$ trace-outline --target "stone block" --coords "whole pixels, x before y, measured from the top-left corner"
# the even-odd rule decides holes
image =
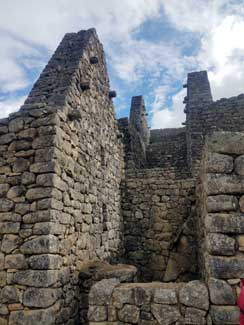
[[[33,232],[34,235],[43,235],[52,234],[56,235],[63,234],[65,233],[66,227],[63,225],[58,223],[50,222],[40,222],[42,223],[37,223],[34,225]]]
[[[200,282],[202,281],[195,280],[188,283],[183,286],[180,290],[179,294],[179,298],[180,302],[186,306],[197,308],[203,310],[208,310],[209,306],[209,301],[208,290],[204,283]]]
[[[239,322],[239,311],[238,307],[234,306],[211,306],[210,313],[212,319],[214,324],[219,325],[238,324]]]
[[[40,324],[51,325],[55,324],[55,320],[57,316],[58,312],[58,306],[56,303],[55,305],[51,307],[46,309],[26,310],[15,311],[11,312],[8,325],[31,325],[35,324],[36,325]]]
[[[53,188],[51,187],[42,188],[44,187],[39,187],[37,188],[33,188],[28,190],[26,194],[26,198],[30,201],[38,200],[40,199],[52,197]]]
[[[231,287],[226,281],[218,279],[210,278],[208,283],[210,296],[210,301],[211,299],[212,304],[219,305],[235,305],[236,299],[233,292]]]
[[[206,240],[207,251],[211,254],[214,255],[219,255],[230,256],[235,255],[236,242],[234,238],[228,236],[223,234],[213,233],[207,235]]]
[[[106,321],[107,319],[107,307],[105,306],[89,306],[88,317],[89,321],[98,322]]]
[[[244,155],[242,155],[238,157],[235,160],[234,165],[234,169],[236,174],[239,175],[243,176],[244,174]]]
[[[120,309],[122,308],[124,304],[132,304],[130,305],[135,304],[133,287],[130,287],[122,285],[114,288],[113,295],[112,293],[113,304],[115,307]]]
[[[244,233],[244,215],[239,214],[235,213],[228,214],[222,213],[218,213],[214,214],[208,214],[205,219],[205,225],[207,232],[220,233],[236,234],[240,234]]]
[[[23,173],[21,177],[21,181],[23,185],[29,185],[35,183],[35,174],[30,172],[27,172],[27,171]]]
[[[6,222],[4,221],[13,222],[21,222],[21,215],[20,215],[16,213],[10,212],[6,212],[4,213],[0,213],[0,222]]]
[[[18,158],[18,160],[17,158],[13,165],[13,172],[16,173],[21,173],[27,171],[28,171],[30,163],[27,159],[22,158]]]
[[[3,236],[2,244],[1,248],[2,252],[9,254],[10,253],[21,245],[22,241],[22,240],[19,236],[15,235],[8,234]]]
[[[139,320],[140,310],[137,306],[133,305],[129,305],[127,304],[123,306],[123,308],[118,311],[118,319],[123,322],[128,323],[137,324]]]
[[[244,278],[244,260],[242,255],[238,256],[232,257],[230,257],[210,256],[206,257],[206,267],[209,274],[211,276],[215,278],[224,279]]]
[[[21,293],[19,289],[14,286],[5,286],[5,287],[1,289],[0,295],[0,299],[1,303],[9,304],[16,303],[20,302],[21,298]]]
[[[151,307],[151,311],[154,317],[155,317],[159,324],[164,325],[168,325],[173,323],[180,319],[181,315],[177,306],[167,305],[156,304],[152,304]]]
[[[26,289],[23,295],[23,305],[28,307],[35,308],[46,308],[52,305],[57,301],[60,296],[60,292],[61,293],[59,289],[45,288],[30,288]]]
[[[206,319],[206,311],[201,310],[199,309],[188,307],[186,309],[185,316],[185,320],[184,324],[198,325],[202,325],[207,324]]]
[[[231,173],[233,169],[233,158],[230,156],[222,154],[215,153],[211,153],[211,151],[208,155],[207,166],[207,172],[212,173]]]
[[[233,211],[237,210],[239,205],[236,197],[231,195],[217,195],[215,196],[208,196],[207,201],[207,211],[210,212]]]
[[[9,131],[15,133],[16,133],[23,129],[24,127],[24,120],[21,118],[16,118],[10,121],[8,127],[9,125]]]
[[[20,223],[18,222],[0,222],[0,234],[15,234],[19,232],[20,227]]]
[[[14,274],[12,282],[21,285],[35,287],[43,287],[45,288],[54,285],[58,280],[58,271],[54,270],[44,270],[46,271],[40,270],[26,270],[24,271],[19,271]]]
[[[14,140],[16,139],[16,135],[13,133],[6,133],[8,134],[1,135],[0,138],[0,145],[5,145],[10,143]]]
[[[223,131],[221,132],[219,131],[214,133],[206,140],[207,144],[209,150],[216,153],[230,154],[241,155],[239,154],[244,154],[244,134],[240,132],[229,132]]]
[[[4,271],[0,271],[0,287],[2,287],[6,285],[7,279],[7,273]]]
[[[10,188],[7,194],[7,198],[9,199],[13,199],[17,197],[22,196],[24,193],[24,187],[22,186],[14,186]]]
[[[23,216],[23,222],[29,224],[33,224],[43,222],[47,222],[51,220],[51,218],[53,210],[45,210],[43,211],[38,211],[30,213],[27,214]]]
[[[55,161],[52,161],[48,162],[39,162],[31,165],[30,167],[30,171],[33,173],[39,174],[48,173],[55,173],[57,169],[57,163]],[[40,175],[39,176],[39,183],[41,179],[41,177],[45,177]],[[49,178],[53,176],[51,175],[50,175]],[[49,181],[50,183],[50,178]]]
[[[5,197],[10,187],[9,184],[0,184],[0,198]]]
[[[119,284],[119,280],[117,279],[104,279],[94,284],[91,289],[89,295],[89,304],[92,305],[97,305],[99,306],[106,305],[110,304],[112,293],[115,287]]]
[[[51,269],[58,269],[62,266],[63,260],[64,259],[60,256],[58,255],[45,254],[41,255],[31,256],[28,260],[29,266],[30,264],[31,269],[44,270]]]
[[[23,245],[20,247],[20,251],[24,254],[28,254],[30,255],[35,254],[54,253],[58,253],[59,251],[59,241],[57,237],[53,235],[44,235],[24,242]]]
[[[231,175],[221,174],[208,174],[207,177],[207,186],[206,190],[208,195],[223,194],[233,194],[244,193],[244,178],[240,176],[232,174]]]
[[[138,306],[149,304],[150,304],[152,297],[153,293],[153,289],[149,287],[141,285],[142,286],[135,287],[133,291],[134,291],[135,304]]]
[[[7,212],[12,210],[14,206],[14,203],[10,200],[5,198],[1,198],[0,201],[0,212]]]
[[[154,294],[154,301],[155,303],[164,304],[177,304],[177,298],[176,289],[172,288],[156,288]]]
[[[13,254],[11,255],[6,255],[5,258],[5,268],[8,269],[26,269],[27,267],[27,263],[25,259],[24,255],[20,254]]]

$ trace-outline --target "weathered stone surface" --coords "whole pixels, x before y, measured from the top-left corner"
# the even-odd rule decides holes
[[[24,194],[24,188],[21,186],[14,186],[10,188],[7,194],[7,198],[9,199],[13,199]]]
[[[6,285],[7,277],[7,273],[4,271],[0,271],[0,287],[2,287]]]
[[[51,325],[55,324],[56,314],[57,316],[58,310],[58,306],[53,306],[44,310],[25,310],[15,311],[11,312],[9,321],[9,325],[23,325],[23,324],[27,325],[40,324]]]
[[[154,292],[154,301],[155,303],[164,304],[177,304],[177,299],[176,290],[172,288],[156,288]]]
[[[12,209],[14,205],[14,203],[12,201],[5,198],[1,198],[0,201],[0,212],[7,212],[11,210],[12,210]]]
[[[208,196],[207,201],[207,208],[208,212],[231,211],[234,211],[238,209],[238,201],[236,197],[235,196],[227,195],[217,195],[215,196]]]
[[[218,305],[235,305],[236,300],[231,287],[227,282],[222,280],[211,278],[210,278],[208,283],[209,287],[210,299],[213,304]]]
[[[241,178],[239,176],[232,174],[228,175],[224,174],[208,174],[207,177],[207,191],[208,195],[221,194],[243,193],[244,193],[244,178],[239,179]]]
[[[205,220],[205,225],[208,232],[219,233],[240,234],[244,232],[244,215],[236,214],[235,213],[231,214],[220,213],[216,214],[208,214]]]
[[[34,254],[53,253],[58,253],[59,249],[59,241],[57,237],[53,235],[44,235],[25,242],[20,248],[21,252],[24,254]]]
[[[134,291],[135,304],[138,306],[140,306],[146,304],[150,304],[152,297],[153,292],[152,288],[144,286],[137,286],[139,287],[135,287],[133,291]]]
[[[124,286],[118,286],[114,288],[112,296],[113,301],[113,305],[117,308],[121,309],[122,308],[124,304],[129,304],[133,305],[135,303],[133,287],[129,287],[122,285]]]
[[[98,282],[94,285],[92,287],[89,294],[89,301],[90,305],[96,305],[100,306],[109,304],[111,299],[112,293],[115,287],[119,284],[119,280],[117,279],[105,279]]]
[[[26,289],[23,295],[23,304],[28,307],[43,308],[49,307],[55,303],[60,295],[60,291],[58,289],[44,288],[30,288]]]
[[[244,174],[244,155],[240,155],[242,156],[237,157],[235,160],[234,166],[235,172],[239,175],[243,176]]]
[[[14,254],[10,255],[7,255],[5,258],[5,268],[8,269],[25,269],[27,268],[27,264],[24,255],[20,254]]]
[[[17,173],[21,173],[27,171],[28,171],[30,163],[27,159],[21,158],[17,158],[13,166],[13,172]]]
[[[192,308],[188,307],[187,309],[186,307],[185,318],[185,324],[193,324],[198,325],[207,324],[205,316],[206,316],[206,311],[200,310],[201,309]]]
[[[58,255],[45,254],[43,255],[31,256],[28,260],[28,262],[31,268],[34,269],[40,270],[55,269],[59,269],[61,266],[63,262],[63,258],[62,257]]]
[[[136,306],[134,305],[130,305],[126,304],[122,309],[118,311],[118,319],[123,322],[127,323],[131,323],[135,324],[138,323],[139,319],[139,313],[140,309]]]
[[[0,196],[1,198],[6,196],[6,195],[8,191],[10,186],[8,185],[10,184],[0,184]]]
[[[38,175],[36,181],[37,185],[42,186],[53,186],[61,190],[61,191],[65,191],[67,188],[66,184],[62,180],[58,175],[50,173],[46,174],[44,174]]]
[[[243,255],[240,256],[230,257],[208,256],[206,262],[207,268],[209,271],[210,276],[214,277],[215,278],[225,279],[244,278],[244,260],[242,256]]]
[[[52,188],[50,187],[42,188],[44,187],[39,187],[37,188],[29,189],[26,194],[26,198],[30,201],[38,200],[39,199],[48,198],[52,196]]]
[[[13,279],[13,283],[20,284],[18,285],[23,285],[35,287],[48,287],[56,283],[58,279],[58,275],[57,271],[53,270],[38,271],[36,270],[27,270],[25,271],[19,271],[15,273]]]
[[[23,185],[27,185],[32,184],[35,182],[35,174],[30,172],[24,172],[21,177],[21,181]]]
[[[180,313],[178,309],[179,308],[175,306],[156,304],[152,304],[151,306],[151,310],[154,317],[155,317],[159,324],[166,325],[171,324],[177,321],[180,317]]]
[[[53,211],[47,210],[43,211],[40,211],[29,213],[23,216],[23,222],[29,224],[33,224],[41,222],[45,222],[50,221],[52,212]]]
[[[231,156],[215,153],[209,153],[208,155],[207,168],[207,172],[212,173],[230,173],[233,169],[233,159]]]
[[[180,302],[185,305],[191,307],[193,307],[204,310],[208,310],[209,305],[209,301],[208,290],[204,283],[200,282],[202,281],[195,280],[186,284],[180,289],[179,296]]]
[[[13,141],[16,137],[17,136],[13,133],[7,133],[9,134],[5,134],[1,136],[0,137],[0,145],[3,145],[8,144]]]
[[[20,223],[18,222],[0,222],[0,234],[15,234],[19,232],[20,227]]]
[[[211,135],[211,138],[208,138],[208,147],[210,151],[217,153],[222,153],[235,154],[239,155],[244,153],[244,138],[243,133],[239,132],[224,132],[218,131],[220,132],[216,132]]]
[[[114,278],[119,279],[120,282],[133,282],[134,277],[135,277],[137,272],[137,268],[136,267],[132,265],[120,264],[113,265],[106,263],[100,263],[100,266],[99,266],[95,275],[96,280],[101,280],[105,278]]]
[[[57,163],[55,161],[52,161],[48,162],[39,162],[34,164],[30,166],[30,171],[33,173],[41,174],[44,173],[53,173],[57,172]],[[41,185],[43,185],[43,181],[42,183],[41,180],[44,176],[39,175],[39,182],[37,184],[41,182]]]
[[[2,242],[1,250],[5,253],[9,254],[10,253],[15,249],[21,245],[22,241],[22,240],[19,236],[15,235],[14,235],[8,234],[10,235],[4,235]]]
[[[107,307],[105,306],[90,306],[89,308],[88,317],[90,321],[99,322],[106,321],[107,319]]]
[[[16,133],[23,129],[24,127],[24,120],[21,118],[17,118],[12,120],[9,122],[9,131],[15,133]]]
[[[236,242],[233,238],[223,234],[211,233],[212,234],[208,234],[206,239],[207,249],[208,252],[213,255],[223,255],[230,256],[235,255],[235,252]]]
[[[4,221],[15,222],[20,222],[21,220],[21,215],[20,215],[16,213],[10,212],[6,212],[4,213],[0,213],[0,222],[6,222]]]
[[[5,286],[5,287],[1,289],[0,296],[0,301],[1,303],[5,303],[9,304],[16,303],[20,302],[21,297],[21,293],[19,289],[18,289],[14,286]]]
[[[214,324],[221,325],[234,324],[238,324],[239,322],[239,311],[238,307],[230,306],[211,306],[210,313]]]

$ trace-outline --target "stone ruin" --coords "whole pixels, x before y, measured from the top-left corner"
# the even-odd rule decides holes
[[[188,73],[185,102],[186,121],[184,127],[176,129],[148,130],[145,105],[142,96],[132,97],[130,117],[116,120],[112,100],[116,93],[110,90],[103,49],[94,29],[66,35],[46,67],[19,111],[0,121],[0,325],[77,324],[103,325],[128,324],[154,325],[181,324],[238,324],[239,311],[236,305],[240,279],[244,277],[244,95],[213,101],[206,71]]]

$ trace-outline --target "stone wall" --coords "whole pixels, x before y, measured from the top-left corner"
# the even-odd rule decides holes
[[[202,162],[201,177],[196,193],[198,194],[199,236],[200,268],[202,271],[202,276],[209,285],[211,304],[212,302],[211,313],[214,324],[238,324],[237,318],[238,309],[235,305],[240,286],[240,279],[244,277],[244,217],[243,213],[244,187],[244,133],[220,132],[215,132],[207,141]]]
[[[114,278],[100,281],[92,287],[89,296],[89,315],[90,325],[101,325],[105,323],[110,324],[133,324],[154,325],[163,324],[161,325],[175,324],[179,325],[188,324],[193,324],[197,325],[206,324],[211,324],[211,318],[209,314],[209,296],[207,287],[201,281],[193,281],[186,284],[180,283],[148,283],[120,284],[118,280]]]
[[[187,156],[189,168],[192,172],[193,176],[198,176],[201,157],[206,135],[212,134],[215,131],[227,131],[240,132],[244,131],[244,94],[238,96],[226,99],[226,98],[213,102],[209,83],[206,71],[201,71],[188,74],[187,89],[187,95],[185,99],[186,107],[185,106],[186,120],[187,146],[188,150]]]
[[[168,166],[175,167],[175,169],[179,178],[184,178],[189,176],[190,172],[187,165],[187,153],[186,132],[185,128],[180,128],[176,129],[168,129],[150,130],[150,142],[147,148],[147,168],[158,168]]]
[[[123,195],[122,208],[124,224],[125,256],[127,263],[132,263],[138,267],[140,278],[147,281],[168,279],[166,281],[175,280],[181,276],[188,278],[188,276],[196,276],[197,271],[196,260],[196,248],[194,222],[194,181],[190,179],[181,180],[177,180],[176,174],[174,168],[163,169],[159,168],[157,169],[137,169],[127,170],[122,192]]]
[[[146,109],[145,108],[144,100],[142,96],[134,96],[131,101],[130,118],[122,118],[118,120],[118,124],[123,142],[124,146],[126,168],[144,168],[147,166],[146,155],[146,149],[149,142],[150,132],[148,126]]]
[[[85,262],[96,260],[115,260],[122,250],[122,226],[120,206],[120,183],[123,176],[123,154],[111,100],[103,50],[94,30],[89,30],[66,35],[52,58],[38,80],[21,110],[0,121],[0,245],[0,323],[13,325],[24,324],[64,324],[78,321],[78,314],[81,296],[79,286],[79,272]]]

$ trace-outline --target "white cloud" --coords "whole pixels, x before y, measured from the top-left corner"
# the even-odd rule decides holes
[[[166,107],[166,96],[168,89],[163,87],[159,87],[155,93],[155,100],[153,104],[152,116],[151,125],[153,129],[165,128],[169,128],[182,127],[182,123],[185,119],[185,115],[183,111],[184,105],[182,104],[185,94],[185,90],[183,89],[178,92],[172,96],[172,103],[171,107]]]
[[[33,69],[40,70],[43,65],[43,49],[52,53],[65,33],[95,26],[107,52],[113,72],[129,87],[134,84],[146,79],[150,89],[156,89],[153,93],[154,101],[152,112],[152,127],[172,127],[179,126],[184,119],[182,99],[185,90],[178,92],[175,83],[182,82],[185,78],[188,71],[205,69],[209,70],[209,77],[215,99],[225,96],[232,96],[244,91],[244,44],[243,40],[244,28],[244,9],[240,1],[230,0],[128,0],[44,0],[40,1],[26,0],[0,1],[0,39],[1,43],[0,52],[0,92],[13,92],[29,86],[31,81],[26,71]],[[161,20],[163,33],[163,24],[168,22],[176,32],[177,39],[154,41],[136,38],[135,33],[145,21]],[[189,44],[185,44],[187,36],[190,43],[192,39],[198,40],[199,49],[194,48],[194,56],[185,50]],[[8,113],[15,106],[4,103],[1,107],[2,112]],[[162,9],[165,15],[163,19]]]
[[[23,96],[17,99],[16,98],[12,98],[5,100],[1,101],[0,99],[0,118],[4,118],[5,117],[11,113],[17,111],[24,102],[26,98],[26,96]]]
[[[147,19],[157,17],[159,12],[160,0],[101,0],[44,0],[40,1],[26,0],[0,1],[0,39],[1,43],[0,54],[0,67],[1,71],[0,80],[0,92],[10,92],[23,89],[29,85],[30,81],[25,68],[30,69],[34,67],[40,70],[42,65],[41,58],[43,54],[41,49],[45,49],[51,53],[55,49],[65,33],[95,27],[108,52],[113,48],[117,48],[119,43],[126,46],[128,40],[130,41],[132,32]],[[125,66],[121,67],[120,76],[126,76]],[[116,50],[112,52],[117,55],[119,54]]]

